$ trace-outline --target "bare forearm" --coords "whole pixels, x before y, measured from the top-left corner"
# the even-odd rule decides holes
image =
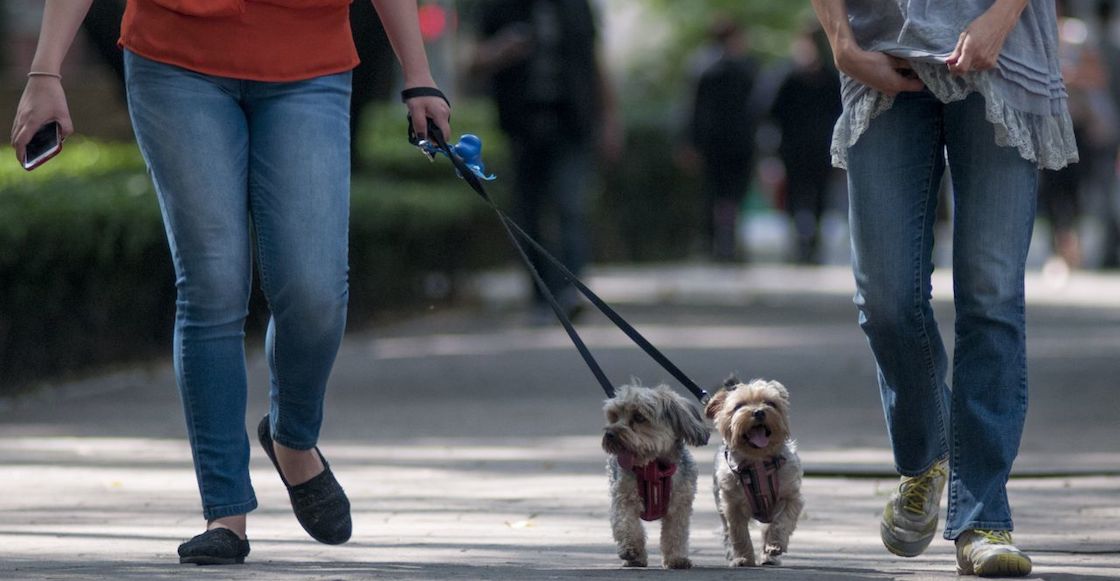
[[[847,9],[845,0],[812,0],[812,5],[818,19],[829,40],[834,57],[839,65],[842,58],[855,43],[853,34],[848,20]]]
[[[992,8],[997,8],[1002,10],[1006,10],[1013,14],[1016,19],[1018,17],[1029,3],[1029,0],[996,0]]]
[[[418,12],[416,0],[371,0],[382,22],[391,45],[403,70],[405,87],[434,85],[418,24]]]
[[[78,29],[89,10],[92,0],[46,0],[38,43],[31,67],[31,71],[57,73],[72,43]]]
[[[1006,33],[1013,29],[1018,22],[1023,11],[1030,0],[996,0],[989,9],[988,12],[998,19],[1001,28],[1001,32]]]
[[[879,52],[863,50],[856,41],[848,20],[848,12],[845,0],[812,0],[813,7],[829,39],[837,68],[850,77],[889,96],[893,96],[900,92],[923,90],[923,84],[919,79],[903,76],[899,71],[909,69],[910,65],[904,60]]]

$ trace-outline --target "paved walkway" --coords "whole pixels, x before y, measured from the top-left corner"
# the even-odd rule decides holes
[[[869,353],[855,321],[845,269],[675,267],[599,268],[589,281],[698,382],[712,385],[731,371],[781,379],[793,392],[795,434],[805,452],[807,509],[782,568],[745,571],[726,569],[710,494],[698,494],[691,535],[694,570],[683,572],[621,570],[610,539],[603,454],[597,445],[602,395],[558,326],[532,327],[510,301],[519,296],[519,277],[502,272],[485,279],[478,306],[439,312],[348,336],[332,380],[322,446],[354,501],[355,535],[349,544],[333,548],[311,542],[292,517],[281,485],[263,454],[253,450],[253,476],[261,506],[251,517],[249,565],[216,569],[178,566],[174,546],[199,531],[198,501],[172,374],[166,361],[48,387],[29,397],[0,404],[0,480],[8,485],[0,500],[0,578],[7,579],[553,579],[643,578],[954,579],[952,544],[938,539],[919,559],[894,559],[879,544],[877,518],[894,484]],[[1120,403],[1114,394],[1120,343],[1120,278],[1075,276],[1060,288],[1032,279],[1030,294],[1031,409],[1020,460],[1008,490],[1015,510],[1017,542],[1035,557],[1035,579],[1120,579]],[[616,383],[635,375],[649,385],[666,377],[601,318],[589,315],[579,327]],[[250,427],[265,409],[266,368],[258,350],[252,350]],[[697,451],[705,490],[715,445]],[[939,301],[944,329],[951,329],[951,311]]]

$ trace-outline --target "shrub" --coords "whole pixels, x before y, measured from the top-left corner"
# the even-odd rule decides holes
[[[99,364],[148,357],[169,345],[174,315],[173,272],[157,201],[135,146],[107,144],[74,138],[66,144],[65,163],[52,162],[27,175],[15,164],[0,164],[0,394],[40,378],[52,377]],[[351,232],[351,321],[358,327],[371,316],[392,309],[447,299],[453,294],[456,278],[465,270],[508,257],[499,246],[501,239],[486,232],[497,233],[488,209],[446,169],[442,172],[429,166],[427,182],[357,176],[352,185]],[[250,317],[249,332],[259,331],[268,316],[257,290]],[[11,149],[0,151],[0,156],[11,155]]]

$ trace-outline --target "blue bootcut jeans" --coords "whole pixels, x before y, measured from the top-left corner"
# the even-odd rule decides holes
[[[927,92],[899,94],[892,108],[874,119],[866,133],[849,149],[850,221],[859,318],[878,366],[878,380],[896,467],[901,475],[916,476],[947,456],[950,466],[945,538],[952,539],[969,529],[1012,530],[1013,524],[1005,486],[1021,440],[1027,406],[1024,289],[1025,264],[1035,214],[1038,173],[1034,163],[1021,158],[1016,148],[996,146],[993,125],[985,119],[985,103],[980,93],[946,105]],[[932,251],[938,188],[947,158],[953,185],[953,284],[956,319],[951,392],[947,385],[948,359],[931,306]]]
[[[273,440],[297,450],[315,447],[322,421],[325,386],[344,331],[348,292],[349,125],[350,72],[295,82],[272,83],[216,77],[157,62],[125,51],[128,104],[134,130],[158,196],[176,274],[177,302],[174,338],[174,361],[205,519],[248,513],[258,505],[249,477],[249,443],[246,431],[247,386],[244,339],[255,247],[261,284],[271,313],[265,345],[271,378],[270,413]]]

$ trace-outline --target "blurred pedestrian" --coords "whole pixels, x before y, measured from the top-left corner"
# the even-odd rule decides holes
[[[1101,187],[1108,188],[1109,176],[1114,175],[1118,138],[1117,111],[1109,91],[1109,75],[1101,54],[1098,38],[1092,34],[1086,22],[1069,14],[1067,3],[1059,1],[1056,5],[1059,18],[1059,56],[1063,78],[1069,91],[1069,109],[1081,154],[1079,163],[1054,171],[1042,171],[1039,194],[1043,212],[1049,219],[1053,255],[1047,264],[1046,271],[1060,276],[1082,266],[1083,256],[1081,235],[1082,215],[1091,208],[1097,207],[1095,196]]]
[[[955,541],[958,572],[986,576],[1025,576],[1031,571],[1031,559],[1012,543],[1013,521],[1005,487],[1021,441],[1027,405],[1024,277],[1035,212],[1039,167],[1058,169],[1078,159],[1058,61],[1055,8],[1051,0],[967,0],[958,2],[875,0],[856,1],[813,0],[814,8],[828,34],[842,79],[843,112],[835,127],[833,162],[848,169],[853,264],[860,321],[877,363],[879,385],[900,484],[885,507],[880,525],[881,540],[890,552],[909,558],[923,553],[936,533],[942,491],[949,482],[948,509],[944,537]],[[953,280],[956,317],[951,391],[948,386],[949,360],[931,305],[931,289],[934,207],[945,160],[951,168],[954,201]]]
[[[714,21],[709,32],[717,50],[712,61],[700,75],[695,88],[688,138],[692,149],[699,158],[702,171],[702,190],[705,201],[706,240],[711,258],[722,263],[749,259],[749,252],[738,243],[739,218],[749,185],[754,163],[755,146],[754,139],[757,115],[751,98],[758,70],[756,62],[749,55],[746,35],[741,26],[729,17],[721,16]]]
[[[270,411],[258,425],[258,438],[287,488],[296,517],[312,538],[329,544],[345,542],[352,532],[349,501],[316,445],[322,424],[325,387],[343,334],[348,297],[349,113],[352,68],[358,63],[349,27],[349,0],[245,2],[238,0],[129,0],[121,23],[127,98],[136,138],[156,188],[176,272],[177,302],[173,361],[183,404],[207,530],[179,546],[180,563],[223,564],[242,563],[250,550],[246,535],[247,514],[258,505],[249,477],[249,445],[245,429],[247,395],[244,338],[254,250],[272,316],[265,343],[271,376]],[[12,142],[20,159],[33,133],[48,121],[58,121],[64,138],[74,131],[58,71],[92,0],[47,0],[38,45],[12,128]],[[374,0],[404,70],[404,96],[418,133],[425,134],[429,117],[448,133],[449,107],[434,84],[420,37],[416,0]]]
[[[828,41],[816,38],[819,31],[799,35],[791,49],[792,68],[780,85],[770,111],[781,133],[779,155],[784,166],[787,187],[786,208],[794,227],[794,260],[802,264],[817,264],[821,261],[820,250],[821,219],[826,208],[830,183],[833,170],[829,153],[833,127],[841,112],[839,75],[822,57],[821,44]]]
[[[501,129],[508,135],[514,171],[514,191],[518,221],[528,234],[537,239],[578,277],[590,258],[588,223],[588,192],[594,173],[597,152],[612,160],[621,153],[621,126],[610,80],[599,55],[596,21],[588,0],[494,0],[481,4],[478,16],[478,40],[470,59],[471,71],[490,79],[490,90],[496,102]],[[556,269],[534,257],[545,283],[571,317],[577,314],[584,304],[575,290]],[[542,293],[534,285],[532,305],[533,321],[542,322],[552,316]]]
[[[1120,177],[1117,172],[1120,167],[1120,139],[1114,141],[1111,151],[1103,151],[1098,164],[1098,171],[1094,172],[1100,179],[1100,191],[1099,210],[1103,223],[1104,234],[1101,247],[1100,267],[1112,269],[1120,268]],[[1115,0],[1098,0],[1096,4],[1096,12],[1099,35],[1098,47],[1105,73],[1107,74],[1107,91],[1112,111],[1120,115],[1120,30],[1117,26]]]
[[[352,171],[358,173],[371,168],[365,167],[370,151],[363,151],[362,131],[371,131],[371,103],[384,102],[391,96],[394,72],[393,68],[394,56],[382,22],[378,17],[372,2],[363,0],[352,2],[350,9],[351,32],[360,62],[352,71],[352,90],[350,106],[350,129],[351,133],[350,152]]]
[[[90,44],[100,59],[110,67],[119,83],[121,102],[124,103],[124,67],[122,55],[117,45],[120,35],[120,26],[125,6],[125,0],[99,0],[92,3],[89,12],[82,23],[82,27]]]

